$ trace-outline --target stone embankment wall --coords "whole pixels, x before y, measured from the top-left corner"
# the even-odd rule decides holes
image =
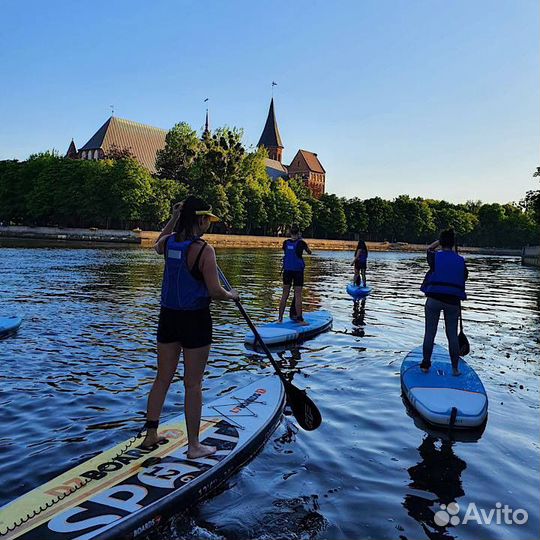
[[[0,226],[0,241],[21,242],[33,243],[39,245],[43,243],[57,245],[81,246],[86,247],[93,245],[100,246],[117,245],[151,247],[159,236],[159,231],[143,231],[136,229],[132,231],[118,230],[110,230],[91,228],[87,229],[47,227]],[[205,239],[217,248],[252,248],[281,249],[284,237],[273,237],[238,235],[206,234]],[[317,239],[305,238],[313,250],[355,251],[357,241]],[[426,245],[401,242],[394,243],[386,242],[367,242],[368,249],[372,251],[390,251],[421,252],[426,249]],[[464,247],[459,250],[464,253],[469,253],[519,256],[522,251],[514,249]],[[537,247],[525,249],[540,249]]]
[[[227,235],[207,234],[203,237],[215,247],[281,249],[285,237],[272,237],[237,235]],[[317,250],[355,251],[357,241],[317,239],[305,238],[311,249]],[[421,252],[425,251],[427,246],[423,244],[411,244],[403,242],[392,243],[388,242],[366,242],[369,250],[374,251],[392,251]],[[520,256],[520,249],[489,248],[462,247],[459,252],[467,253],[490,254]],[[151,231],[141,231],[141,246],[152,246],[159,235],[159,232]]]
[[[540,267],[540,246],[528,246],[523,248],[522,253],[522,264],[525,265]]]
[[[73,228],[47,227],[9,226],[0,226],[0,239],[5,238],[11,239],[30,240],[56,241],[62,244],[69,243],[84,243],[85,246],[89,243],[126,244],[134,244],[136,245],[141,243],[140,235],[138,231],[113,230],[90,228],[83,229]]]

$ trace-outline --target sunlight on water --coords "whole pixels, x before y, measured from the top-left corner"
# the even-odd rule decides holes
[[[328,309],[334,316],[333,330],[279,354],[281,365],[297,385],[307,390],[322,411],[323,425],[315,433],[299,431],[292,418],[287,416],[258,456],[235,475],[218,495],[170,521],[150,538],[266,539],[345,538],[404,539],[427,538],[536,538],[540,497],[539,446],[540,270],[521,266],[517,258],[469,256],[468,300],[464,306],[464,323],[472,348],[469,360],[484,382],[490,401],[488,424],[483,435],[454,441],[422,424],[407,408],[400,395],[399,365],[408,351],[422,343],[424,298],[418,290],[427,266],[423,254],[370,253],[368,279],[374,291],[365,303],[354,304],[344,290],[352,272],[351,253],[319,252],[309,259],[306,273],[305,310]],[[25,316],[18,334],[0,342],[0,403],[3,411],[0,426],[0,505],[5,503],[102,450],[130,437],[143,421],[148,389],[155,372],[155,334],[163,260],[149,250],[15,249],[0,249],[0,313]],[[204,385],[207,401],[271,372],[264,357],[243,347],[243,337],[247,329],[233,303],[214,303],[214,343]],[[270,250],[218,250],[220,264],[256,323],[275,319],[281,288],[281,253]],[[488,528],[473,524],[439,527],[434,522],[434,512],[454,500],[464,507],[470,503],[489,510],[498,502],[530,512],[526,525],[494,525]],[[163,416],[168,419],[183,409],[180,371],[168,397]],[[444,345],[444,332],[441,326],[437,340]]]

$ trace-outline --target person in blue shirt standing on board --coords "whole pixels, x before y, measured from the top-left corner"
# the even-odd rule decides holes
[[[357,286],[361,286],[366,287],[366,273],[367,267],[368,249],[366,244],[364,240],[359,240],[356,248],[353,262],[354,266],[354,284]],[[362,277],[362,282],[360,276],[360,272]]]
[[[439,240],[432,243],[427,250],[427,260],[429,268],[421,288],[427,298],[425,305],[425,332],[423,344],[423,359],[420,366],[424,372],[428,372],[431,366],[431,357],[441,311],[444,315],[446,333],[452,365],[453,375],[460,376],[459,365],[459,355],[458,322],[461,310],[461,301],[466,299],[465,282],[468,276],[468,272],[464,258],[454,251],[455,241],[455,234],[453,229],[441,231]]]
[[[181,203],[177,203],[173,208],[173,215],[161,233],[155,245],[156,252],[166,258],[161,293],[161,305],[157,334],[158,363],[156,376],[148,397],[146,429],[146,436],[141,446],[145,448],[155,445],[164,438],[158,436],[157,430],[162,409],[170,384],[176,371],[180,356],[183,351],[184,365],[185,409],[188,443],[187,457],[194,459],[214,454],[216,447],[200,444],[199,437],[202,403],[202,381],[212,341],[212,320],[210,310],[211,300],[238,300],[238,294],[235,290],[227,291],[220,285],[214,248],[201,238],[213,221],[220,221],[212,212],[211,207],[204,200],[190,195]]]
[[[302,291],[304,283],[304,276],[305,262],[302,257],[304,251],[311,255],[312,253],[307,244],[301,237],[301,233],[298,225],[294,223],[291,227],[291,237],[283,242],[283,248],[284,253],[283,266],[283,292],[279,307],[279,312],[278,323],[283,322],[283,317],[290,291],[292,286],[294,286],[294,305],[295,309],[291,310],[294,315],[290,316],[298,323],[304,325],[305,323],[302,314]]]

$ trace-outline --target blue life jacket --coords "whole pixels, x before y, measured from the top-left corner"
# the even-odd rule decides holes
[[[209,306],[211,300],[206,285],[203,280],[199,280],[193,277],[189,269],[187,261],[188,249],[198,238],[181,242],[177,242],[174,235],[167,239],[165,246],[165,265],[162,285],[161,300],[161,306],[172,309],[181,310],[195,310],[202,309]]]
[[[303,271],[305,267],[305,263],[303,259],[297,255],[297,245],[303,240],[299,239],[295,240],[288,239],[285,241],[283,267],[284,271]]]
[[[427,296],[431,293],[444,294],[451,295],[463,300],[467,298],[465,290],[465,261],[461,256],[452,251],[437,251],[435,255],[434,271],[427,274],[421,289]]]
[[[365,251],[360,250],[359,256],[358,260],[360,264],[365,264],[367,263],[368,253]]]

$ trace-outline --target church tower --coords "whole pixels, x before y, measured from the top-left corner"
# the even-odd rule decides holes
[[[203,139],[210,138],[211,136],[210,123],[209,116],[209,112],[208,107],[206,110],[205,125],[203,133]]]
[[[272,97],[266,122],[261,136],[257,145],[258,147],[262,146],[266,148],[270,159],[278,161],[280,164],[282,161],[282,153],[284,148],[278,128],[274,110],[274,103]]]

